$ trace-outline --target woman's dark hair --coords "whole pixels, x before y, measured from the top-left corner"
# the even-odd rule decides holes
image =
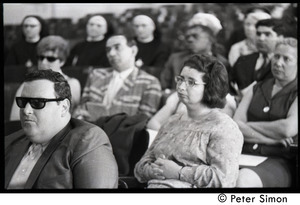
[[[30,81],[45,79],[50,81],[54,83],[54,88],[56,97],[59,98],[68,99],[70,103],[70,110],[71,108],[71,97],[72,99],[71,91],[70,87],[67,81],[63,76],[63,75],[50,69],[46,70],[34,70],[27,73],[26,73],[24,82],[32,82]]]
[[[28,18],[33,18],[37,19],[40,23],[41,24],[40,39],[42,39],[44,37],[49,35],[49,33],[48,26],[44,20],[44,19],[39,16],[35,15],[28,15],[24,17],[21,24],[23,28],[24,21]],[[25,36],[22,30],[22,38],[26,39],[25,38]]]
[[[203,77],[203,82],[206,82],[205,86],[203,98],[202,103],[211,108],[223,108],[226,103],[226,96],[229,90],[228,79],[228,74],[226,69],[224,65],[219,61],[215,57],[207,55],[194,55],[184,62],[183,67],[188,66],[200,72],[205,73]]]

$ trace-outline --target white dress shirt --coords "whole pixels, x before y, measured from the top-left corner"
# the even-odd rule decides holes
[[[109,107],[110,107],[113,100],[117,93],[120,89],[122,86],[125,80],[135,68],[135,67],[128,69],[122,72],[118,72],[114,70],[113,72],[113,76],[108,86],[107,92],[106,93],[104,97],[103,104],[108,106]]]
[[[8,189],[23,189],[26,183],[33,168],[47,146],[49,144],[42,146],[44,145],[38,144],[32,144],[27,151],[21,161],[14,173],[9,184]]]

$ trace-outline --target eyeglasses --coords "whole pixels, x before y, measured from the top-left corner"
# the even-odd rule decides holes
[[[188,87],[192,87],[196,85],[204,85],[207,83],[201,83],[197,82],[193,79],[190,78],[186,80],[187,79],[183,79],[185,78],[181,76],[176,76],[175,78],[175,82],[179,85],[181,85],[184,81]]]
[[[19,108],[25,108],[26,104],[29,102],[32,108],[37,109],[43,109],[45,107],[46,103],[46,102],[57,101],[61,101],[65,99],[63,98],[50,99],[40,98],[36,98],[20,97],[16,97],[16,102]]]
[[[38,60],[42,61],[46,58],[48,62],[53,62],[57,60],[58,58],[59,60],[59,58],[51,56],[47,56],[39,55],[38,58]]]

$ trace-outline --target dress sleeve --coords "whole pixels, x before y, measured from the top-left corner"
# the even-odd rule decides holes
[[[243,137],[236,124],[231,124],[233,125],[228,124],[224,127],[213,133],[208,144],[206,152],[206,156],[207,162],[198,166],[194,166],[190,167],[187,166],[182,169],[180,173],[180,180],[188,182],[192,184],[197,187],[207,187],[211,188],[216,187],[235,187],[238,176],[239,170],[239,157],[241,153],[243,141]]]
[[[161,127],[158,132],[157,135],[151,145],[147,150],[143,156],[137,164],[135,165],[134,174],[138,181],[142,183],[145,183],[152,179],[149,173],[149,168],[150,164],[154,162],[157,158],[155,157],[160,154],[155,152],[157,151],[153,149],[158,145],[156,144],[161,144],[161,140],[164,136],[165,130],[168,130],[169,128],[169,122],[173,120],[175,116],[171,116],[168,122]]]

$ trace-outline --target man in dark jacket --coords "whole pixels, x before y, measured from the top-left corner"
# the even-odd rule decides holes
[[[272,77],[271,68],[270,62],[277,43],[283,36],[284,32],[284,28],[281,20],[277,19],[265,19],[257,22],[256,26],[257,50],[259,51],[248,55],[242,56],[238,58],[231,71],[230,78],[231,84],[236,88],[238,95],[239,93],[242,97],[246,91],[248,86],[254,82],[262,81],[263,80]]]
[[[118,167],[108,138],[104,131],[99,127],[83,121],[75,119],[71,119],[71,115],[69,111],[71,106],[71,94],[69,85],[62,75],[51,70],[40,70],[29,73],[25,79],[25,84],[21,96],[16,98],[17,105],[20,107],[20,116],[21,124],[23,129],[5,137],[5,189],[66,189],[89,188],[117,188],[118,184]]]

